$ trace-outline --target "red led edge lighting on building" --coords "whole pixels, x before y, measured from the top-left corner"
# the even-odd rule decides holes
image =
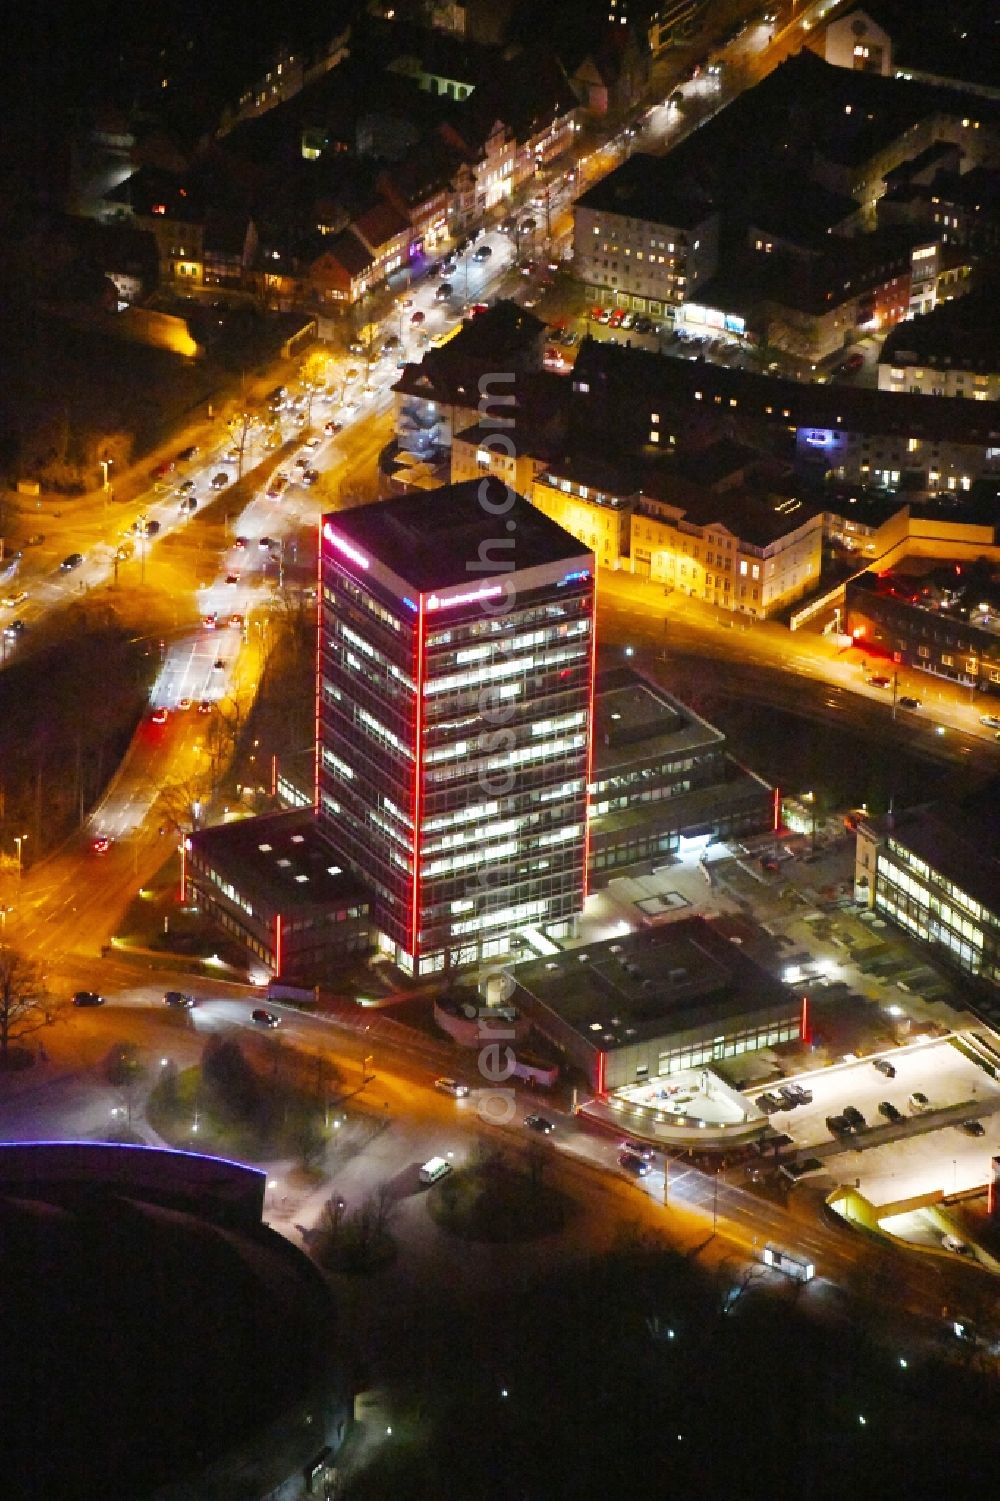
[[[282,916],[279,912],[275,919],[275,940],[274,945],[275,967],[275,978],[279,978],[281,974],[282,962]]]
[[[181,840],[180,848],[181,858],[180,901],[182,904],[186,903],[187,861],[187,853],[189,846],[189,840],[185,835]]]
[[[596,664],[596,628],[597,574],[595,565],[592,576],[593,580],[590,627],[591,645],[589,675],[589,699],[587,719],[587,743],[584,815],[585,819],[584,846],[583,896],[585,902],[589,893],[590,828],[591,816],[591,790],[593,767],[595,689]]]
[[[597,1059],[597,1095],[602,1098],[605,1093],[605,1073],[606,1057],[603,1051],[598,1050]]]
[[[314,729],[314,813],[318,816],[320,807],[320,750],[322,693],[321,656],[323,621],[323,541],[327,531],[321,520],[318,527],[317,617],[316,629],[315,692]]]
[[[776,833],[781,829],[781,797],[780,788],[775,787],[773,795],[773,816],[772,831]]]
[[[425,646],[424,635],[425,601],[422,593],[418,598],[418,609],[416,627],[416,672],[414,759],[412,906],[410,951],[416,973],[417,968],[420,902],[420,826],[423,766],[423,693],[425,666]]]
[[[366,571],[370,568],[370,560],[354,546],[336,533],[328,523],[323,523],[322,528],[322,535],[340,552],[350,561]]]
[[[811,1045],[811,1031],[809,1017],[809,1000],[807,996],[803,996],[801,1006],[800,1029],[800,1040],[802,1044],[807,1046]]]

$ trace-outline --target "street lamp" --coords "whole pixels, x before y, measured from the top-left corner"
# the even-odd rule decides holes
[[[17,848],[17,866],[18,882],[20,883],[22,872],[22,847],[23,841],[29,837],[26,833],[19,836],[15,836],[14,841]]]

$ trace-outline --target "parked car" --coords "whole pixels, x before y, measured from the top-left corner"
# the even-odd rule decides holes
[[[526,1117],[524,1123],[527,1128],[539,1133],[547,1135],[552,1133],[555,1128],[553,1123],[543,1116],[533,1114]]]
[[[89,990],[77,990],[72,997],[73,1005],[79,1007],[84,1007],[99,1006],[105,1004],[105,998],[99,993]]]
[[[264,1008],[253,1008],[251,1015],[251,1019],[256,1023],[271,1028],[277,1027],[280,1023],[280,1018],[272,1012]]]
[[[451,283],[446,281],[439,284],[435,293],[435,297],[437,301],[445,301],[453,295],[453,288]]]
[[[177,458],[177,462],[187,463],[194,459],[200,451],[198,445],[190,445],[178,453]]]
[[[841,367],[846,373],[853,373],[863,368],[865,362],[863,354],[857,351],[848,355],[844,360]]]
[[[84,560],[83,555],[77,551],[68,555],[62,561],[60,565],[60,571],[64,572],[68,572],[73,570],[80,566]]]
[[[904,1119],[902,1112],[890,1101],[881,1101],[877,1107],[880,1114],[890,1123],[896,1123]]]
[[[895,1066],[885,1058],[877,1058],[872,1060],[873,1066],[887,1078],[894,1078],[896,1074]]]
[[[961,1122],[961,1129],[968,1135],[974,1137],[982,1137],[985,1133],[985,1128],[982,1122],[976,1119],[971,1119]]]
[[[489,245],[484,244],[477,247],[473,254],[473,259],[479,262],[483,262],[491,258],[492,254],[492,249]]]
[[[898,700],[899,706],[909,710],[917,710],[921,707],[922,702],[919,698],[908,695],[901,695]]]
[[[852,1131],[859,1132],[867,1128],[867,1123],[865,1117],[856,1107],[849,1105],[843,1109],[842,1114]]]
[[[226,487],[230,484],[230,479],[229,475],[221,471],[213,475],[210,483],[212,488],[219,490]]]
[[[892,679],[887,676],[883,675],[871,675],[866,680],[868,685],[878,688],[887,688],[891,686]]]
[[[930,1108],[930,1102],[926,1094],[921,1091],[913,1091],[908,1098],[908,1105],[911,1110],[916,1113],[924,1112]]]
[[[434,1088],[455,1098],[464,1098],[470,1093],[469,1086],[450,1077],[440,1077],[434,1080]]]
[[[845,1116],[841,1115],[831,1115],[826,1118],[826,1126],[833,1136],[842,1136],[849,1135],[851,1130],[850,1124],[847,1120]]]
[[[175,1008],[189,1010],[195,1007],[195,999],[191,994],[169,989],[163,996],[164,1004]]]
[[[311,486],[317,483],[320,477],[319,471],[314,468],[310,468],[305,470],[301,477],[301,481],[304,485]]]
[[[1000,716],[988,714],[979,717],[981,724],[992,729],[1000,729]]]

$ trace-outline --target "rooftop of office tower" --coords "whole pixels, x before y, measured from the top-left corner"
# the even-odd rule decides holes
[[[479,582],[488,577],[563,561],[576,561],[589,553],[585,546],[494,477],[490,476],[331,514],[323,522],[335,534],[348,542],[362,558],[369,555],[420,592]],[[495,565],[491,570],[481,559]]]

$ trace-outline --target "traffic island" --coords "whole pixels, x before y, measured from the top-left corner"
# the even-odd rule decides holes
[[[576,1203],[546,1181],[546,1149],[533,1150],[525,1166],[517,1165],[501,1154],[489,1154],[480,1161],[453,1171],[431,1190],[428,1200],[429,1212],[439,1228],[462,1239],[495,1244],[509,1244],[530,1241],[561,1232],[571,1217]]]
[[[234,1040],[214,1037],[205,1047],[201,1065],[179,1071],[166,1062],[147,1100],[146,1117],[151,1127],[171,1146],[251,1162],[295,1159],[310,1169],[322,1167],[344,1112],[333,1116],[329,1103],[335,1084],[327,1067],[314,1083],[300,1074],[294,1056],[275,1053],[266,1072],[255,1068]]]

